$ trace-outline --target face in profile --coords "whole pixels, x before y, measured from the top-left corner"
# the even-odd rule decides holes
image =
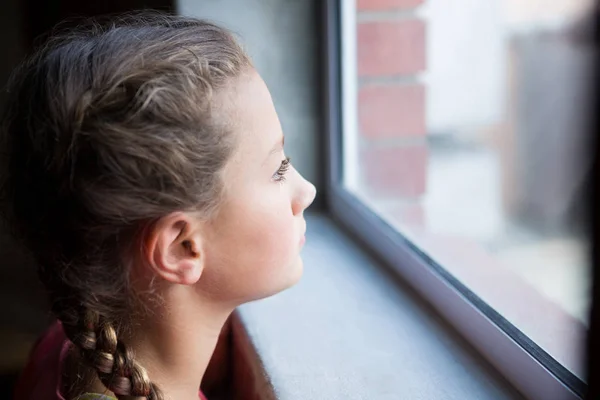
[[[233,119],[233,133],[236,139],[236,150],[224,171],[225,196],[218,213],[211,222],[205,236],[206,266],[198,285],[203,291],[218,299],[238,304],[272,295],[293,285],[301,278],[303,267],[300,252],[304,243],[306,224],[303,213],[315,198],[315,187],[301,176],[287,160],[283,146],[284,139],[282,129],[270,94],[264,82],[256,72],[243,75],[236,81],[226,98],[229,118]]]

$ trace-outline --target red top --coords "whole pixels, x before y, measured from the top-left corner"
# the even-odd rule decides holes
[[[62,328],[62,324],[58,322],[50,327],[37,341],[34,346],[29,357],[28,363],[21,375],[17,383],[14,394],[14,400],[66,400],[61,393],[62,369],[69,349],[72,344],[67,338]],[[199,391],[199,399],[206,400],[205,396]]]

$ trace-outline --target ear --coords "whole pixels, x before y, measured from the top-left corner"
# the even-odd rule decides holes
[[[185,285],[193,285],[198,281],[203,271],[205,257],[202,250],[203,239],[201,221],[190,213],[177,212],[161,218],[152,228],[144,239],[144,257],[147,264],[152,268],[154,273],[166,281],[173,283]]]

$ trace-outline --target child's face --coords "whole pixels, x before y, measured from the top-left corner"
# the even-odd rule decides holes
[[[237,149],[224,171],[226,194],[221,209],[210,227],[204,245],[206,259],[205,269],[199,282],[204,293],[208,291],[213,298],[238,304],[274,294],[296,283],[301,276],[303,267],[300,252],[303,245],[306,226],[303,211],[313,202],[316,192],[315,187],[307,181],[291,166],[284,175],[285,179],[280,181],[281,165],[285,157],[282,144],[283,132],[268,89],[258,74],[254,72],[239,79],[233,90],[225,97],[229,116],[234,122],[233,132],[237,137]]]

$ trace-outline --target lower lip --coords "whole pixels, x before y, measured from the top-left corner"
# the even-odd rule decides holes
[[[301,239],[300,240],[300,245],[303,245],[305,243],[306,239],[304,235],[303,235]]]

